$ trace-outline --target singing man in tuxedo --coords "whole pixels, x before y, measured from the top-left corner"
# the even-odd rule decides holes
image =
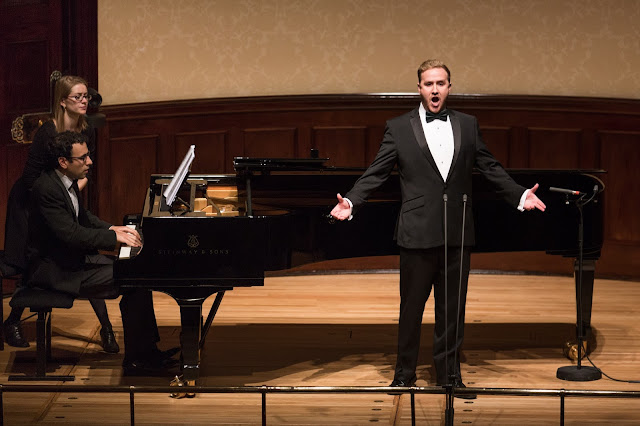
[[[113,262],[108,257],[98,254],[98,250],[114,250],[117,243],[137,247],[141,246],[140,236],[136,230],[123,226],[113,226],[99,219],[83,207],[76,181],[85,177],[92,163],[84,134],[71,131],[67,131],[59,134],[49,142],[49,166],[35,182],[31,193],[27,250],[28,265],[25,280],[26,285],[56,290],[80,297],[105,298],[116,298],[120,292],[113,280]],[[158,334],[151,293],[144,290],[134,290],[123,294],[120,304],[124,330],[125,358],[123,365],[126,374],[145,374],[168,367],[176,361],[169,358],[176,352],[160,352],[156,345]]]
[[[390,386],[411,386],[415,384],[423,311],[433,285],[435,298],[435,320],[433,353],[437,384],[463,387],[458,354],[463,340],[465,306],[470,262],[470,248],[474,243],[472,172],[475,167],[484,176],[503,200],[519,210],[546,209],[544,204],[535,194],[538,184],[528,190],[514,182],[488,150],[480,135],[478,124],[475,117],[445,108],[451,86],[450,71],[444,63],[438,60],[426,60],[418,69],[418,91],[422,101],[417,108],[399,117],[389,120],[376,158],[344,198],[338,193],[338,202],[330,214],[338,220],[350,219],[365,203],[370,194],[386,181],[395,166],[399,175],[402,205],[396,225],[395,238],[400,249],[400,306],[398,336],[398,352],[394,378]],[[448,247],[447,266],[444,261],[445,254],[444,203],[445,194],[447,199]],[[461,246],[463,210],[465,218],[464,251]],[[447,284],[443,281],[447,267]],[[467,200],[465,209],[463,201],[465,194]]]

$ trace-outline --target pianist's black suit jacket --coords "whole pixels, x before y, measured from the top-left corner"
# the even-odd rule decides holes
[[[77,274],[72,273],[83,269],[85,262],[85,255],[94,254],[99,250],[114,250],[116,246],[116,233],[107,229],[112,225],[101,220],[80,206],[79,214],[77,218],[68,192],[54,170],[44,171],[35,182],[31,192],[29,222],[28,261],[27,285],[53,289],[77,295],[81,284]]]
[[[444,217],[443,194],[448,195],[448,245],[460,247],[463,204],[463,193],[468,197],[465,219],[465,245],[473,245],[475,241],[472,208],[473,201],[472,188],[472,173],[474,166],[489,181],[498,195],[513,207],[517,207],[525,188],[515,183],[488,150],[481,137],[476,117],[450,109],[450,117],[454,139],[454,153],[453,160],[447,179],[443,180],[427,144],[417,107],[408,113],[388,121],[383,139],[376,157],[370,166],[346,195],[353,204],[354,213],[363,206],[366,200],[389,176],[396,164],[400,179],[402,204],[395,231],[395,238],[399,246],[410,249],[426,249],[444,245]]]

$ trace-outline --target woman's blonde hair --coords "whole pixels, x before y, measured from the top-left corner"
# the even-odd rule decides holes
[[[59,78],[56,82],[54,92],[53,112],[52,117],[55,122],[57,132],[60,133],[65,131],[64,124],[64,108],[61,104],[62,100],[66,99],[70,94],[73,87],[78,84],[83,84],[88,89],[89,86],[86,80],[77,76],[67,75]],[[89,126],[83,114],[78,118],[78,121],[76,129],[71,129],[77,132],[81,132]]]

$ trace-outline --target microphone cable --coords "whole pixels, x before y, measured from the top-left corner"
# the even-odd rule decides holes
[[[608,375],[598,367],[594,364],[594,363],[590,358],[587,352],[585,350],[585,356],[592,366],[597,370],[604,376],[613,381],[626,383],[630,383],[634,384],[636,383],[640,383],[640,380],[626,380],[614,378]]]

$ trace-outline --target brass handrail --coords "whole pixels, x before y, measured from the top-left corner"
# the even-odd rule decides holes
[[[455,389],[443,387],[416,387],[360,386],[229,386],[225,387],[205,386],[191,386],[180,389],[195,393],[245,393],[262,395],[262,424],[266,426],[266,394],[285,393],[335,393],[352,394],[375,393],[411,394],[411,410],[412,424],[415,424],[415,406],[414,395],[419,394],[438,394],[447,395],[451,393],[459,394],[549,397],[557,397],[561,398],[560,413],[561,424],[564,424],[564,398],[569,397],[619,398],[640,398],[640,391],[590,390],[515,388],[492,388],[470,387],[459,389]],[[0,422],[4,423],[4,394],[9,392],[26,393],[130,393],[130,413],[131,425],[135,425],[134,393],[172,393],[176,391],[176,386],[147,386],[71,385],[60,385],[0,384]]]

